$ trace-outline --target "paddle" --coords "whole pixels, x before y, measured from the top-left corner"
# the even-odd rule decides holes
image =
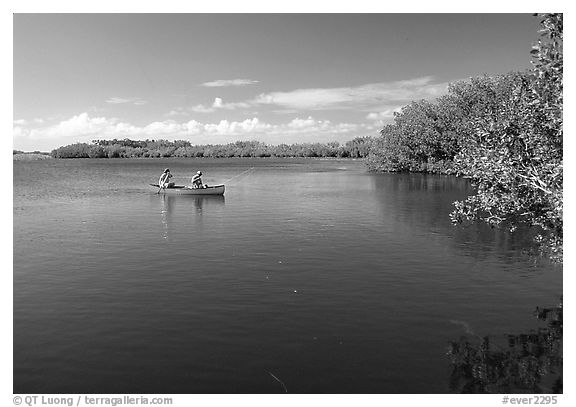
[[[162,191],[162,185],[160,185],[159,190],[158,189],[157,193],[158,195],[161,189]]]

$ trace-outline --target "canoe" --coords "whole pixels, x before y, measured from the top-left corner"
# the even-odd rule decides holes
[[[225,185],[219,185],[211,186],[204,188],[198,188],[194,189],[187,186],[179,186],[177,185],[170,188],[164,188],[160,189],[160,193],[175,195],[223,195],[225,191]],[[149,184],[151,190],[158,193],[159,189],[158,184]]]

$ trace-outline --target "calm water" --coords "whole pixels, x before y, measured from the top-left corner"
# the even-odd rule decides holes
[[[360,161],[286,160],[119,160],[58,160],[14,163],[14,393],[272,393],[288,391],[292,393],[447,393],[450,368],[446,353],[448,343],[471,331],[479,335],[518,333],[538,326],[531,313],[536,306],[556,305],[562,290],[562,275],[558,268],[521,255],[522,236],[512,236],[483,227],[453,228],[448,219],[452,201],[465,197],[470,191],[465,181],[440,176],[368,174]],[[205,183],[227,183],[226,197],[162,196],[147,191],[147,183],[156,181],[165,166],[171,169],[177,183],[185,183],[197,169],[203,169]]]

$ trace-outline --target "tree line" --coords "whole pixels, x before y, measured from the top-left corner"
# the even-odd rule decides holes
[[[531,52],[533,68],[524,72],[513,72],[496,76],[485,76],[450,84],[447,94],[433,101],[415,101],[404,107],[395,117],[393,123],[383,127],[379,136],[373,141],[367,163],[371,171],[407,171],[450,174],[469,178],[476,188],[476,194],[456,203],[450,219],[456,224],[480,220],[494,226],[504,226],[513,231],[524,225],[537,229],[536,242],[551,258],[561,261],[563,241],[563,14],[545,14],[541,16],[541,37]]]
[[[370,145],[373,139],[369,137],[358,137],[342,145],[338,142],[270,145],[259,141],[239,141],[227,144],[207,145],[194,145],[185,140],[170,141],[166,140],[132,140],[128,139],[118,140],[94,140],[90,143],[77,143],[60,147],[52,150],[50,154],[55,158],[156,158],[167,157],[198,158],[202,157],[213,158],[238,157],[325,157],[348,158],[364,158],[368,156]]]

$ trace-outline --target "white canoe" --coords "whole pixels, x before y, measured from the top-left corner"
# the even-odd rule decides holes
[[[185,186],[175,186],[168,188],[164,188],[160,189],[158,184],[149,184],[151,190],[157,193],[158,191],[160,194],[183,195],[223,195],[225,191],[225,185],[219,185],[211,186],[204,188],[192,188]]]

